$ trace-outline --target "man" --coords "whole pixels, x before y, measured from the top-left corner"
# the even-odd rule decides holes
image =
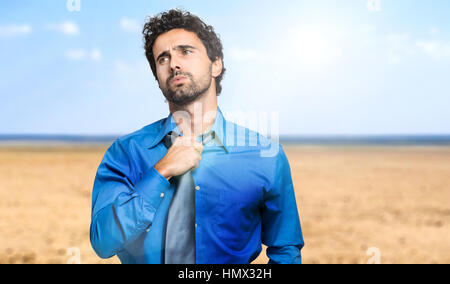
[[[90,235],[93,248],[100,257],[107,258],[117,255],[123,263],[167,263],[196,264],[250,263],[260,255],[262,244],[267,245],[267,254],[270,259],[269,263],[301,263],[302,235],[288,160],[281,146],[254,132],[226,120],[217,104],[217,97],[221,91],[221,81],[224,73],[222,44],[212,28],[190,13],[178,10],[171,10],[149,19],[143,30],[146,55],[158,84],[169,105],[170,113],[168,117],[115,141],[107,151],[99,167],[93,188],[92,219]],[[263,152],[269,149],[276,149],[274,156]]]

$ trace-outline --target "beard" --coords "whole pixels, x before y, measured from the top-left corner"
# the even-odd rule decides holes
[[[205,76],[200,77],[198,81],[194,80],[192,74],[185,72],[178,71],[173,73],[166,81],[165,87],[161,87],[162,92],[168,102],[170,102],[178,106],[185,106],[195,101],[201,97],[210,89],[211,85],[211,78],[212,66],[210,66],[208,74],[203,75]],[[176,85],[172,85],[171,81],[174,77],[179,75],[184,76],[188,79],[184,82]]]

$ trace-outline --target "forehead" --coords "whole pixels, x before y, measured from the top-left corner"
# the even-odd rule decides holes
[[[190,45],[200,50],[207,52],[202,42],[195,33],[182,29],[173,29],[158,36],[154,43],[153,48],[153,52],[155,57],[159,55],[162,52],[167,51],[181,45]]]

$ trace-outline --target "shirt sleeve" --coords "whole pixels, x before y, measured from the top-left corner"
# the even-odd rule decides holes
[[[262,212],[262,243],[268,247],[266,252],[269,259],[269,264],[300,264],[302,260],[301,255],[301,250],[304,244],[296,200],[289,163],[281,145],[280,144],[278,153],[276,160],[271,186],[264,191],[264,204]]]
[[[156,212],[161,202],[164,192],[169,189],[170,183],[152,167],[144,173],[142,178],[134,184],[133,163],[119,140],[108,149],[98,169],[94,184],[92,199],[92,215],[90,231],[90,238],[92,247],[100,258],[109,258],[123,250],[126,245],[135,240],[151,226]]]

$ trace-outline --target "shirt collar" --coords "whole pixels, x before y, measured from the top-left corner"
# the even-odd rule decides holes
[[[224,117],[222,112],[218,106],[216,116],[214,123],[211,128],[208,132],[211,131],[215,133],[216,142],[217,142],[219,146],[223,147],[229,154],[229,147],[225,144],[226,138],[224,128],[226,121]],[[176,132],[178,135],[182,135],[174,119],[172,114],[169,115],[162,123],[161,129],[156,137],[149,146],[149,148],[152,148],[159,144],[168,133],[172,131]]]

